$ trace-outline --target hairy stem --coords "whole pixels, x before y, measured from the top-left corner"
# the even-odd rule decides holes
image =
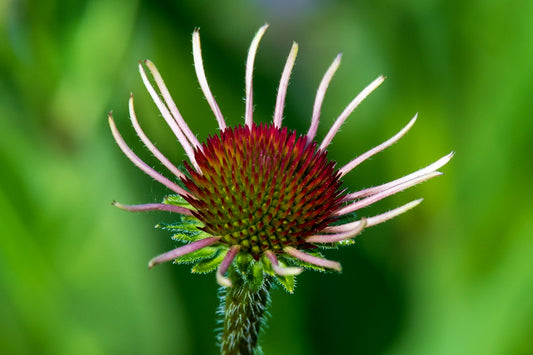
[[[271,282],[270,278],[263,277],[261,269],[259,274],[253,270],[253,266],[249,265],[245,270],[239,270],[233,267],[229,270],[229,278],[231,279],[233,286],[228,288],[223,288],[221,294],[221,312],[223,316],[223,328],[219,338],[222,355],[254,355],[261,353],[260,347],[258,341],[262,325],[265,321],[266,310],[270,302],[270,296],[269,294]]]

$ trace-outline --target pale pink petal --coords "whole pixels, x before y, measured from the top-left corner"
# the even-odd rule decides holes
[[[218,122],[219,127],[222,131],[226,129],[226,124],[224,118],[210,89],[207,81],[204,68],[203,63],[200,40],[199,30],[197,28],[193,33],[193,49],[194,65],[197,77],[202,90]]]
[[[368,206],[387,197],[395,194],[437,176],[442,175],[442,173],[438,172],[432,172],[419,177],[408,181],[363,199],[346,206],[338,210],[338,211],[334,214],[338,216],[353,212],[357,210]]]
[[[110,113],[108,116],[109,124],[114,138],[116,142],[123,152],[137,167],[150,176],[173,191],[183,196],[190,196],[190,194],[182,188],[175,183],[166,178],[149,166],[136,155],[129,147],[125,142],[120,134]]]
[[[167,123],[173,132],[184,149],[188,157],[191,162],[195,167],[197,171],[201,171],[195,159],[194,151],[190,143],[185,136],[181,130],[173,117],[166,106],[162,101],[150,82],[143,67],[141,63],[139,63],[139,70],[144,84],[149,93],[160,112]]]
[[[404,128],[395,135],[388,140],[374,148],[366,152],[359,156],[343,167],[339,171],[342,177],[343,176],[364,161],[387,148],[391,146],[405,135],[415,123],[417,118],[418,113],[415,115]]]
[[[353,224],[353,228],[347,231],[335,234],[315,235],[305,238],[306,242],[313,243],[329,243],[341,241],[353,238],[362,232],[367,225],[367,220],[363,218],[359,221],[355,222],[358,224]]]
[[[291,49],[286,63],[281,77],[275,108],[273,122],[275,127],[279,127],[280,129],[283,117],[283,113],[287,89],[292,69],[294,65],[298,50],[298,44],[294,42]]]
[[[346,108],[337,119],[320,145],[320,149],[325,149],[329,145],[336,134],[344,122],[347,118],[363,100],[379,86],[385,79],[382,75],[376,79],[358,94],[354,99]]]
[[[246,65],[245,84],[246,88],[245,111],[245,123],[247,126],[251,126],[253,122],[253,84],[252,86],[253,79],[253,75],[254,63],[258,46],[260,41],[269,25],[265,23],[258,31],[254,37],[251,44],[248,55]]]
[[[134,205],[124,205],[115,201],[111,204],[121,209],[133,212],[156,211],[154,210],[172,212],[192,216],[192,211],[189,209],[184,207],[167,204],[157,203],[146,204]]]
[[[142,141],[145,145],[160,162],[176,176],[181,179],[185,175],[171,163],[155,146],[146,135],[140,126],[137,119],[134,109],[133,98],[133,94],[130,98],[129,103],[130,118],[133,126],[137,134]]]
[[[423,199],[417,199],[419,200],[412,201],[402,206],[389,211],[366,219],[367,222],[366,225],[367,228],[384,222],[389,220],[401,214],[402,214],[415,207],[422,202]],[[342,225],[325,227],[324,232],[329,233],[341,233],[348,232],[360,226],[360,221],[356,221]]]
[[[342,54],[338,54],[337,56],[326,72],[320,83],[316,96],[314,105],[311,123],[307,136],[309,141],[313,140],[316,134],[319,122],[319,118],[321,113],[321,108],[325,95],[327,89],[332,78],[339,66],[341,61]]]
[[[191,144],[196,148],[200,149],[201,147],[200,143],[187,124],[180,113],[167,88],[162,77],[158,71],[155,65],[149,60],[145,60],[145,63],[149,69],[164,99],[166,104],[170,110],[176,122]]]
[[[271,263],[273,269],[275,273],[281,276],[292,276],[299,275],[302,271],[303,273],[303,268],[297,267],[281,267],[276,256],[272,251],[268,250],[265,253],[266,257],[267,256]]]
[[[208,238],[202,239],[183,246],[170,251],[160,255],[154,258],[149,261],[148,266],[150,269],[154,266],[164,262],[170,261],[182,256],[198,250],[213,244],[219,241],[220,237],[210,237]]]
[[[403,183],[431,172],[435,171],[443,166],[449,162],[453,156],[455,152],[451,152],[451,153],[441,158],[428,166],[394,181],[370,188],[349,194],[345,195],[345,200],[352,200],[372,195],[388,189],[395,186]]]
[[[310,255],[295,248],[291,247],[286,247],[282,250],[288,254],[298,259],[311,264],[326,268],[333,269],[340,272],[342,269],[340,263],[333,261],[314,256]]]
[[[236,256],[239,251],[240,247],[239,245],[233,245],[228,251],[226,255],[220,265],[217,271],[216,276],[217,281],[220,286],[225,287],[231,287],[232,283],[230,279],[224,276],[224,275]]]

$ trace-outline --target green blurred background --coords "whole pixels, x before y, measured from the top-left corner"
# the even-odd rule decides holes
[[[153,166],[158,165],[135,137],[128,121],[127,102],[130,92],[135,93],[137,112],[146,131],[176,163],[186,157],[155,109],[138,76],[137,61],[148,57],[158,65],[184,117],[202,140],[218,129],[194,75],[190,40],[193,29],[200,26],[207,78],[230,125],[243,122],[244,64],[251,37],[264,22],[272,24],[259,49],[255,74],[256,121],[271,120],[279,77],[293,39],[301,45],[288,93],[284,122],[289,127],[306,133],[318,82],[338,51],[343,51],[343,62],[326,96],[318,138],[323,137],[338,114],[362,88],[381,73],[389,79],[354,112],[330,147],[331,156],[342,164],[393,135],[418,111],[420,121],[402,141],[349,174],[344,183],[353,190],[385,182],[420,168],[455,149],[457,155],[443,170],[445,175],[365,209],[361,214],[369,216],[423,196],[425,200],[419,208],[386,224],[365,231],[355,246],[326,254],[344,265],[342,275],[304,272],[293,295],[275,289],[269,325],[262,342],[265,354],[533,354],[533,217],[532,194],[533,92],[533,1],[514,1],[281,1],[34,1],[0,0],[0,354],[217,354],[214,339],[217,286],[213,275],[191,275],[188,268],[167,264],[148,271],[147,260],[174,246],[168,233],[152,229],[155,223],[172,219],[169,213],[130,214],[112,207],[109,202],[140,203],[159,201],[168,191],[138,170],[121,153],[109,133],[105,114],[111,109],[128,143]]]

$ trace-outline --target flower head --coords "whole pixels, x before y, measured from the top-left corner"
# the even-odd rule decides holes
[[[220,132],[207,138],[204,143],[200,143],[186,124],[154,64],[147,60],[139,64],[140,73],[146,87],[167,123],[184,149],[189,159],[182,172],[159,151],[142,130],[135,115],[132,96],[129,103],[130,116],[134,129],[145,145],[162,164],[176,177],[172,181],[143,162],[126,144],[118,131],[110,113],[109,121],[114,138],[127,157],[143,171],[176,193],[166,197],[163,203],[132,205],[113,204],[123,209],[133,211],[163,210],[176,213],[178,222],[160,227],[173,231],[175,239],[186,244],[154,258],[149,263],[149,267],[171,260],[180,263],[194,262],[193,272],[207,272],[218,268],[217,279],[222,286],[231,286],[231,281],[224,276],[230,266],[251,266],[259,275],[266,273],[276,277],[291,293],[294,286],[294,276],[306,268],[341,271],[340,263],[324,258],[317,250],[322,247],[335,247],[353,243],[353,238],[366,228],[386,221],[418,205],[421,199],[376,216],[356,219],[354,212],[396,193],[439,175],[438,169],[452,159],[453,153],[445,156],[424,168],[394,181],[349,194],[341,187],[342,177],[364,161],[398,141],[415,124],[416,116],[393,137],[338,169],[335,162],[329,159],[326,149],[345,120],[362,101],[385,80],[381,75],[355,97],[337,119],[321,143],[315,141],[321,107],[328,85],[340,63],[341,55],[337,56],[325,74],[318,88],[310,126],[306,135],[301,135],[282,127],[283,110],[288,83],[298,48],[294,43],[282,74],[272,124],[258,124],[253,121],[253,95],[252,82],[254,61],[259,42],[267,29],[267,24],[259,29],[252,42],[247,59],[245,81],[246,86],[245,123],[236,127],[227,127],[223,116],[208,85],[204,71],[198,29],[193,32],[193,52],[195,69],[202,90],[217,120]],[[148,68],[158,89],[159,95],[147,75],[144,68]]]

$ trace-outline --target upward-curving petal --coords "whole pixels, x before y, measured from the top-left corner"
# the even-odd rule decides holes
[[[226,129],[226,125],[225,120],[215,99],[209,87],[206,77],[203,63],[200,40],[199,30],[197,28],[193,33],[193,49],[194,65],[196,74],[200,85],[205,97],[207,100],[217,120],[219,127],[222,131]]]
[[[338,54],[337,56],[326,72],[318,88],[313,109],[313,111],[310,128],[307,134],[308,139],[311,141],[313,140],[316,134],[318,126],[321,109],[322,104],[325,96],[326,91],[332,78],[339,66],[342,58],[342,54]]]
[[[142,141],[145,145],[156,158],[170,171],[176,176],[181,179],[185,175],[174,165],[160,152],[146,135],[140,126],[137,119],[134,109],[133,98],[133,94],[130,97],[129,103],[130,119],[135,130],[137,134]]]
[[[114,138],[116,142],[125,155],[129,158],[131,162],[148,175],[175,192],[185,197],[190,195],[189,193],[179,186],[173,182],[166,178],[149,166],[136,155],[129,147],[125,142],[118,130],[116,126],[111,113],[109,113],[108,118],[109,124]]]
[[[347,118],[358,106],[364,99],[378,87],[382,84],[385,79],[384,76],[380,76],[371,83],[359,93],[345,109],[337,119],[320,145],[320,149],[325,149],[329,145],[336,134],[339,130],[342,125]]]
[[[293,43],[292,47],[290,52],[282,74],[279,87],[278,92],[275,108],[273,121],[275,127],[280,128],[282,121],[286,95],[289,81],[292,69],[294,65],[298,50],[298,43]]]
[[[342,177],[360,164],[374,155],[380,152],[394,144],[406,134],[414,124],[416,121],[418,114],[415,115],[409,122],[406,126],[395,135],[386,141],[374,148],[364,153],[353,160],[347,164],[339,170]]]
[[[253,75],[254,63],[258,46],[260,41],[268,27],[267,23],[260,28],[256,34],[253,39],[250,47],[246,64],[245,83],[246,88],[245,111],[245,124],[250,127],[253,122]]]

